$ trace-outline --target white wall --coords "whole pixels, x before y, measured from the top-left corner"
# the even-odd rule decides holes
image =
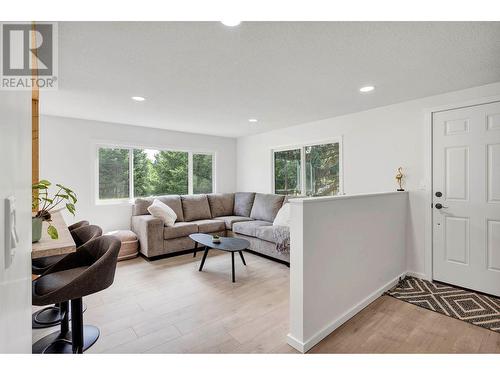
[[[406,272],[406,254],[405,250],[408,192],[389,192],[376,194],[313,198],[291,200],[290,303],[290,332],[288,336],[288,343],[300,351],[305,352],[398,282],[398,278]]]
[[[500,83],[488,85],[355,113],[250,136],[238,138],[237,147],[237,190],[248,191],[271,192],[272,181],[271,160],[271,149],[282,146],[319,141],[343,135],[343,152],[344,192],[350,194],[393,190],[396,186],[394,178],[397,167],[402,166],[407,175],[406,189],[410,191],[410,206],[408,226],[407,266],[410,271],[424,273],[425,217],[426,198],[431,188],[430,181],[426,180],[426,160],[430,157],[426,153],[426,109],[449,104],[460,104],[475,99],[500,95]]]
[[[31,91],[13,92],[0,91],[0,169],[1,173],[0,182],[0,353],[31,353]],[[15,250],[15,255],[9,268],[5,260],[5,236],[9,233],[5,233],[5,198],[12,196],[16,197],[17,216],[17,230],[20,240],[19,244]]]
[[[76,217],[64,214],[68,223],[84,219],[101,226],[106,231],[117,229],[126,229],[130,228],[131,204],[116,204],[100,205],[95,202],[96,155],[95,150],[95,144],[99,142],[113,142],[120,144],[153,148],[176,149],[199,151],[214,151],[216,155],[216,186],[217,192],[235,192],[236,142],[234,138],[217,137],[112,123],[107,123],[88,120],[66,118],[50,116],[42,116],[40,122],[40,177],[47,179],[54,183],[60,183],[71,187],[78,194],[77,212]]]

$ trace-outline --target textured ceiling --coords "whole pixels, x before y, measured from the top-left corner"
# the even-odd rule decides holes
[[[238,27],[230,28],[216,22],[60,22],[59,27],[59,90],[41,93],[41,113],[232,137],[251,134],[474,86],[500,81],[500,22],[244,22]],[[366,84],[376,85],[376,92],[362,95],[357,89]],[[130,96],[145,96],[147,100],[141,103],[132,102]],[[250,117],[260,121],[253,125],[247,122]]]

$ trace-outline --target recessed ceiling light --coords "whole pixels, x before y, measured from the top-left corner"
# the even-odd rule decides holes
[[[259,121],[257,119],[253,118],[247,120],[251,123],[256,123]]]
[[[220,22],[226,26],[233,27],[238,26],[241,22],[242,21],[230,20],[225,20],[227,21],[222,21]]]
[[[141,102],[147,100],[143,97],[139,96],[132,96],[131,99],[138,102]]]
[[[365,93],[373,91],[376,88],[373,86],[364,86],[359,89],[360,92]]]

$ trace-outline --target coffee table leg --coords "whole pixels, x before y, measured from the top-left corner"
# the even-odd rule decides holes
[[[198,242],[195,242],[195,246],[194,250],[193,257],[196,257],[197,252]]]
[[[234,256],[234,251],[231,252],[232,264],[232,281],[234,284],[235,280],[235,273]]]
[[[202,271],[202,269],[204,265],[209,249],[208,246],[205,246],[205,248],[204,252],[200,266],[199,271]]]
[[[242,251],[239,251],[239,254],[244,265],[246,266],[246,264]]]

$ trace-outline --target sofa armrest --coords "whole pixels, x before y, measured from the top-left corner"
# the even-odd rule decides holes
[[[140,252],[147,256],[151,256],[163,252],[163,231],[164,225],[162,220],[151,215],[141,215],[137,216],[132,216],[131,227],[132,231],[137,235],[140,245]]]

